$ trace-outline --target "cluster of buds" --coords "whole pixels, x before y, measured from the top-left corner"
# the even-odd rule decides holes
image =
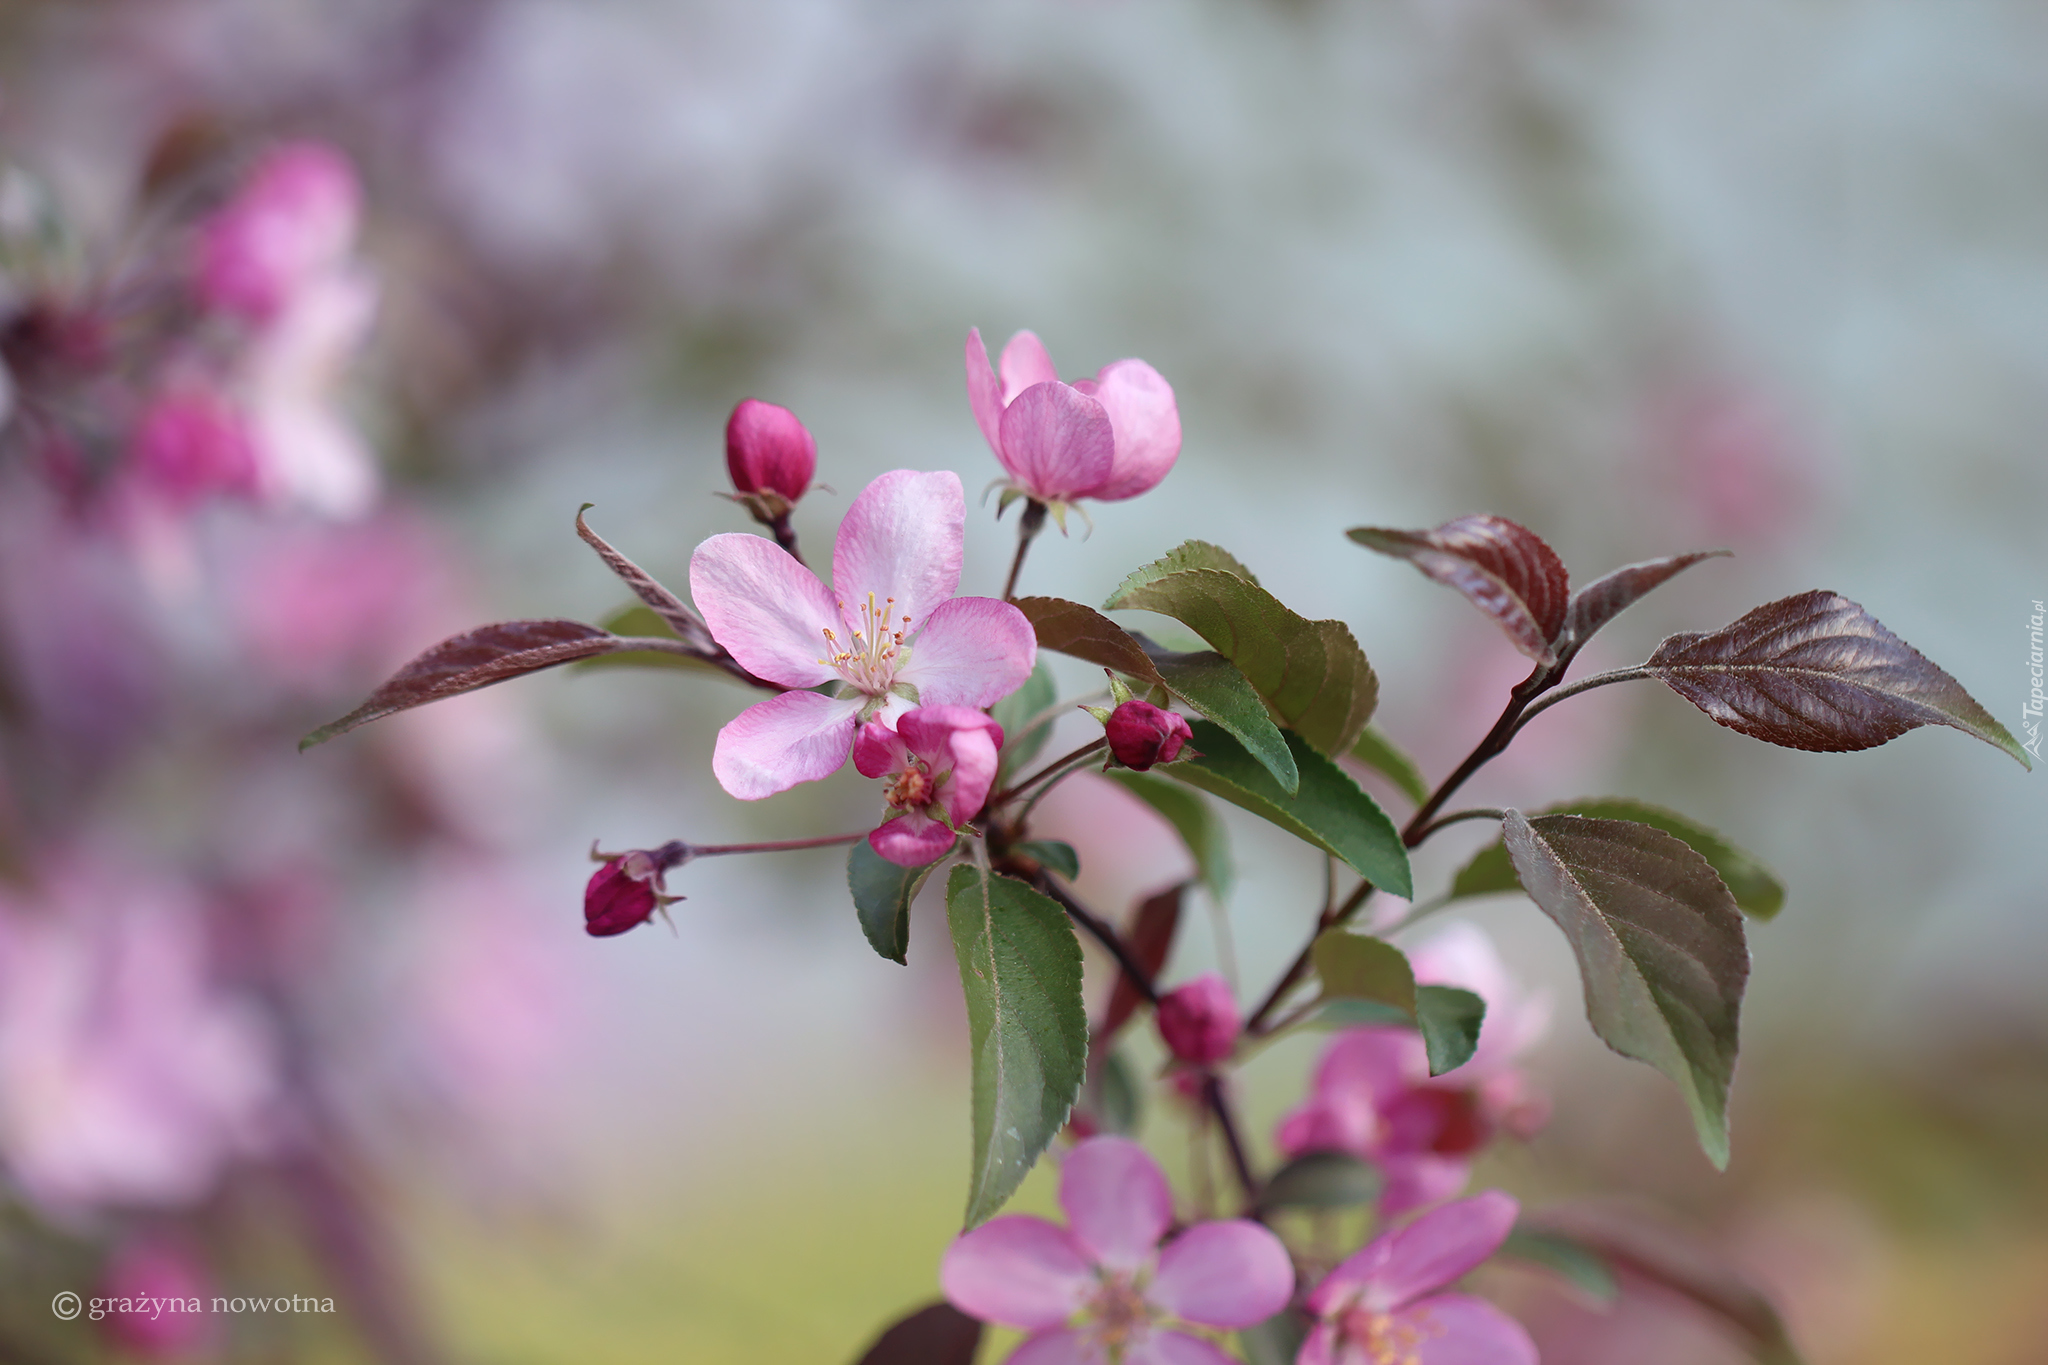
[[[586,885],[584,913],[586,932],[593,937],[614,936],[640,926],[658,912],[666,918],[666,906],[685,898],[665,894],[664,874],[696,857],[696,850],[681,840],[672,840],[652,850],[636,849],[620,853],[603,853],[593,844],[590,858],[601,865]]]
[[[1112,674],[1108,677],[1114,707],[1087,706],[1082,708],[1103,724],[1109,752],[1115,764],[1140,772],[1198,754],[1183,748],[1192,737],[1192,729],[1187,719],[1147,699],[1138,697],[1122,679]]]

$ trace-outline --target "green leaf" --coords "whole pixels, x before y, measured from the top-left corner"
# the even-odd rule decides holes
[[[653,649],[641,649],[602,655],[581,660],[569,667],[571,673],[618,668],[663,668],[722,678],[729,682],[740,682],[733,674],[707,658]],[[667,621],[650,607],[636,604],[622,608],[600,622],[602,628],[620,636],[660,639],[677,638]]]
[[[1389,740],[1377,727],[1368,725],[1352,748],[1351,756],[1386,777],[1419,807],[1427,799],[1428,787],[1415,763]]]
[[[1475,993],[1461,988],[1424,984],[1416,989],[1416,1019],[1425,1043],[1431,1076],[1441,1076],[1470,1061],[1476,1050],[1486,1011],[1485,1000]]]
[[[1220,655],[1210,651],[1179,653],[1160,651],[1150,654],[1157,672],[1169,690],[1236,740],[1275,780],[1280,788],[1291,797],[1299,790],[1299,770],[1291,748],[1254,687],[1242,672]]]
[[[1347,1153],[1332,1151],[1311,1151],[1291,1160],[1272,1176],[1259,1196],[1258,1207],[1262,1212],[1285,1208],[1332,1209],[1369,1204],[1378,1197],[1382,1183],[1377,1170]]]
[[[1263,1322],[1238,1331],[1238,1341],[1250,1365],[1295,1365],[1311,1328],[1310,1320],[1299,1310],[1289,1307]]]
[[[1416,1003],[1416,983],[1408,959],[1397,947],[1380,939],[1333,928],[1320,935],[1311,946],[1312,961],[1325,997],[1371,1000],[1391,1006],[1413,1019]]]
[[[1085,1077],[1088,1029],[1082,999],[1082,951],[1062,911],[1053,901],[1021,882],[962,864],[952,871],[947,886],[948,915],[968,1012],[972,1066],[973,1162],[965,1226],[974,1227],[995,1213],[1015,1190],[1066,1121]]]
[[[1522,1222],[1517,1224],[1500,1248],[1498,1254],[1547,1268],[1562,1276],[1574,1286],[1599,1303],[1610,1304],[1618,1298],[1619,1289],[1612,1269],[1601,1255],[1568,1234]]]
[[[1728,1160],[1727,1099],[1737,1052],[1739,1012],[1750,966],[1742,918],[1726,887],[1706,860],[1681,840],[1644,824],[1571,815],[1526,816],[1509,809],[1503,823],[1505,845],[1528,895],[1565,931],[1580,965],[1589,1019],[1596,1033],[1617,1052],[1653,1065],[1676,1083],[1687,1100],[1702,1147],[1717,1168]]]
[[[1000,789],[1041,751],[1048,740],[1056,716],[1049,714],[1057,699],[1056,686],[1046,662],[1041,657],[1028,679],[1019,689],[995,704],[990,711],[991,716],[1003,729],[1004,739],[995,786]],[[1035,727],[1025,729],[1035,720],[1039,722]]]
[[[1142,1089],[1128,1062],[1120,1051],[1110,1051],[1094,1071],[1088,1082],[1088,1110],[1105,1132],[1128,1136],[1136,1132],[1142,1113]]]
[[[1753,856],[1732,845],[1715,832],[1673,811],[1630,798],[1584,798],[1547,808],[1542,814],[1576,814],[1595,818],[1625,820],[1648,825],[1684,841],[1712,865],[1744,913],[1761,920],[1771,919],[1783,907],[1785,887]],[[1496,843],[1477,854],[1457,875],[1450,890],[1452,899],[1520,889],[1504,844]]]
[[[863,932],[876,952],[888,960],[906,964],[911,903],[940,860],[918,868],[905,868],[878,855],[864,838],[851,845],[848,860],[848,883]]]
[[[1336,998],[1320,1001],[1316,1012],[1303,1021],[1306,1026],[1318,1028],[1343,1028],[1384,1025],[1415,1026],[1413,1015],[1397,1006],[1382,1001],[1351,998]]]
[[[1034,840],[1021,842],[1013,846],[1014,850],[1071,881],[1079,875],[1078,854],[1071,844],[1055,840]]]
[[[1165,779],[1149,774],[1116,768],[1106,775],[1147,803],[1174,826],[1194,859],[1200,879],[1219,903],[1227,898],[1234,876],[1225,827],[1212,808],[1199,794]]]
[[[1311,621],[1295,613],[1262,588],[1220,550],[1200,542],[1189,542],[1159,561],[1136,571],[1105,604],[1105,610],[1146,609],[1181,620],[1241,670],[1284,722],[1326,755],[1349,752],[1377,706],[1377,679],[1347,626],[1338,620]]]
[[[1290,795],[1221,728],[1207,721],[1193,723],[1193,744],[1201,756],[1158,769],[1174,778],[1237,804],[1339,858],[1380,889],[1409,898],[1414,894],[1406,850],[1391,820],[1338,766],[1291,732],[1282,732],[1300,773],[1299,793]]]

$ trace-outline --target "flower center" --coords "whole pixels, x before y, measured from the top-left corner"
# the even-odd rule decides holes
[[[1101,1349],[1103,1360],[1120,1363],[1127,1348],[1143,1338],[1151,1324],[1153,1313],[1130,1277],[1112,1273],[1104,1273],[1097,1289],[1084,1308],[1089,1320],[1084,1330],[1089,1340]]]
[[[1340,1316],[1339,1323],[1341,1335],[1353,1352],[1362,1354],[1364,1365],[1422,1365],[1420,1348],[1427,1340],[1444,1335],[1442,1327],[1424,1316],[1411,1314],[1406,1321],[1396,1319],[1393,1315],[1354,1307]]]
[[[913,759],[907,767],[893,779],[887,789],[886,798],[891,806],[900,809],[920,809],[930,804],[936,797],[939,784],[920,761]]]
[[[854,632],[850,646],[842,645],[834,629],[825,626],[822,632],[827,643],[827,655],[818,661],[836,669],[845,680],[857,690],[875,698],[889,694],[895,673],[907,659],[909,651],[903,647],[904,631],[912,621],[908,615],[900,617],[900,623],[892,627],[894,599],[889,597],[879,604],[871,591],[861,607],[861,627]],[[844,602],[839,603],[843,614]]]

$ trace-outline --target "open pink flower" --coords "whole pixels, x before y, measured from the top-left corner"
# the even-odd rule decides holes
[[[1344,1030],[1331,1041],[1318,1065],[1308,1100],[1281,1121],[1276,1142],[1289,1157],[1313,1150],[1344,1151],[1376,1166],[1382,1174],[1381,1212],[1396,1214],[1454,1196],[1464,1187],[1476,1152],[1503,1130],[1526,1136],[1540,1126],[1548,1111],[1515,1065],[1517,1055],[1539,1036],[1547,1020],[1548,1000],[1522,996],[1481,929],[1459,924],[1417,949],[1412,958],[1419,982],[1472,989],[1488,1002],[1488,1013],[1474,1058],[1440,1077],[1430,1077],[1423,1039],[1412,1027],[1376,1026]]]
[[[898,470],[880,476],[855,499],[837,533],[831,590],[794,558],[766,538],[738,533],[713,536],[697,548],[690,565],[691,591],[715,639],[753,674],[791,690],[747,709],[718,733],[713,772],[727,792],[741,799],[761,799],[805,781],[822,779],[843,766],[860,723],[877,718],[891,722],[913,706],[986,707],[1023,685],[1035,664],[1036,640],[1030,623],[1016,607],[994,599],[954,597],[962,564],[964,498],[957,474]],[[837,696],[807,689],[836,682]]]
[[[1189,1228],[1161,1249],[1158,1244],[1173,1220],[1172,1196],[1162,1172],[1141,1146],[1127,1139],[1100,1136],[1078,1145],[1062,1168],[1059,1197],[1069,1228],[1029,1215],[1004,1216],[960,1236],[947,1251],[939,1275],[944,1293],[957,1308],[971,1316],[1033,1333],[1009,1358],[1009,1365],[1234,1365],[1230,1356],[1198,1337],[1160,1325],[1174,1319],[1213,1328],[1238,1329],[1259,1323],[1287,1305],[1295,1279],[1286,1249],[1270,1231],[1248,1220],[1210,1221]]]
[[[944,855],[955,842],[957,829],[978,814],[993,784],[1004,731],[984,713],[965,706],[926,706],[901,715],[894,730],[878,720],[862,725],[853,746],[853,763],[865,777],[890,779],[887,797],[891,809],[901,812],[869,835],[870,846],[881,856],[904,867],[921,867]]]
[[[1063,384],[1038,336],[1028,330],[1015,334],[1003,350],[999,378],[977,329],[971,330],[965,346],[965,363],[970,402],[979,426],[1018,491],[1058,509],[1083,498],[1111,501],[1138,496],[1158,484],[1173,466],[1181,446],[1181,431],[1173,389],[1143,360],[1123,358],[1106,366],[1092,379]]]
[[[1465,1294],[1434,1294],[1487,1259],[1507,1237],[1519,1212],[1515,1199],[1490,1191],[1443,1207],[1377,1239],[1339,1265],[1311,1292],[1306,1307],[1318,1320],[1298,1355],[1298,1365],[1539,1365],[1536,1349],[1522,1326],[1487,1302]]]

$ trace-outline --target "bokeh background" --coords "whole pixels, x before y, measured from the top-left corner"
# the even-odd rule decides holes
[[[1138,354],[1175,385],[1187,443],[1163,486],[1033,550],[1026,588],[1098,602],[1126,571],[1193,535],[1225,544],[1300,612],[1349,620],[1384,680],[1380,724],[1440,776],[1489,725],[1520,662],[1464,602],[1340,535],[1494,510],[1540,530],[1581,577],[1678,549],[1729,546],[1611,627],[1589,671],[1811,586],[1857,599],[2018,730],[2048,496],[2047,13],[2023,0],[1360,0],[997,0],[993,3],[159,0],[13,4],[0,11],[0,217],[31,201],[66,224],[66,274],[9,267],[12,316],[148,242],[150,168],[241,164],[287,138],[332,143],[362,177],[361,268],[376,281],[376,316],[335,400],[379,471],[367,506],[207,501],[163,535],[79,512],[15,437],[5,477],[8,933],[0,938],[0,1355],[63,1362],[171,1349],[49,1316],[50,1295],[157,1262],[234,1292],[331,1295],[337,1313],[236,1321],[174,1348],[239,1360],[850,1362],[883,1322],[932,1295],[968,1166],[963,1015],[942,921],[921,905],[907,969],[876,959],[852,920],[837,852],[696,863],[673,879],[675,927],[589,940],[577,916],[588,848],[789,837],[860,827],[876,802],[854,773],[752,806],[724,797],[707,770],[713,734],[749,698],[712,679],[666,671],[548,674],[385,723],[300,757],[292,743],[440,635],[491,618],[606,615],[626,598],[569,527],[579,504],[611,541],[676,585],[698,540],[746,524],[720,490],[724,414],[749,394],[793,407],[818,437],[823,482],[794,518],[807,546],[824,547],[849,496],[886,468],[956,468],[972,493],[998,474],[964,401],[962,337],[1035,328],[1068,375]],[[1710,1170],[1668,1085],[1590,1038],[1564,943],[1527,903],[1504,897],[1470,911],[1560,1006],[1535,1066],[1557,1118],[1483,1172],[1531,1201],[1626,1192],[1713,1242],[1773,1292],[1814,1365],[2028,1365],[2048,1341],[2048,805],[2039,776],[1948,730],[1856,755],[1812,756],[1746,742],[1650,684],[1600,691],[1549,713],[1469,794],[1506,805],[1624,792],[1688,811],[1766,860],[1791,889],[1782,917],[1758,927],[1729,1173]],[[1704,1318],[1646,1292],[1603,1317],[1535,1285],[1505,1283],[1559,1361],[1701,1365],[1743,1358]],[[1319,860],[1233,816],[1241,881],[1226,913],[1244,994],[1280,970],[1315,911]],[[1179,877],[1171,840],[1078,781],[1049,818],[1138,869],[1088,887],[1107,906]],[[1260,1058],[1245,1097],[1262,1151],[1314,1056],[1304,1041]],[[996,592],[1012,530],[972,509],[965,591]],[[1217,937],[1188,932],[1167,978],[1218,965]],[[1417,868],[1436,887],[1472,845],[1446,835]],[[1182,1141],[1163,1103],[1149,1131],[1169,1154]]]

